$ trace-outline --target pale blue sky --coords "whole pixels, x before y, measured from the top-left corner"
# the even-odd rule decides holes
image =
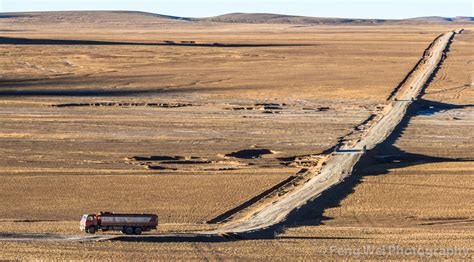
[[[234,12],[259,12],[328,17],[378,18],[405,18],[423,16],[474,16],[474,0],[336,0],[332,1],[304,0],[213,0],[135,0],[83,0],[79,1],[73,0],[0,0],[0,12],[33,11],[68,10],[132,10],[187,17],[198,17],[211,16]]]

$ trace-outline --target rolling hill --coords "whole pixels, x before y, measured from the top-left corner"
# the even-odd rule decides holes
[[[454,18],[436,16],[412,18],[399,20],[381,19],[341,18],[321,17],[312,17],[265,13],[232,13],[212,17],[198,18],[193,18],[173,16],[144,12],[131,11],[57,11],[53,12],[32,12],[10,13],[0,13],[0,21],[14,21],[17,23],[45,23],[54,24],[59,23],[118,24],[137,24],[151,26],[159,24],[190,22],[234,23],[249,24],[321,24],[329,25],[332,24],[336,25],[351,24],[373,24],[396,23],[433,23],[474,22],[474,17],[452,17]]]

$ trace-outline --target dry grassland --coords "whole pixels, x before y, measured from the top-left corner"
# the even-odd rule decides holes
[[[104,175],[84,176],[80,175],[72,176],[55,175],[51,176],[6,176],[2,178],[3,184],[0,195],[3,201],[2,208],[2,218],[16,219],[77,220],[82,213],[93,212],[100,210],[113,210],[117,212],[136,212],[140,213],[155,212],[160,214],[161,222],[166,223],[180,223],[203,222],[239,204],[244,200],[283,180],[284,176],[276,174],[264,174],[252,175],[239,174],[235,175],[197,175],[175,176],[143,175],[108,176]]]
[[[157,212],[165,224],[160,232],[180,231],[207,227],[198,224],[234,207],[298,171],[287,163],[292,157],[319,153],[335,144],[356,125],[364,121],[388,96],[418,60],[429,43],[440,33],[448,30],[447,26],[354,26],[230,25],[161,20],[141,20],[132,16],[126,24],[117,20],[72,22],[66,17],[41,18],[24,17],[11,20],[0,19],[1,36],[43,39],[75,39],[136,42],[187,41],[232,44],[267,44],[271,46],[235,47],[71,45],[0,45],[1,78],[0,83],[0,162],[1,232],[46,232],[76,234],[76,218],[84,212],[107,210],[130,212]],[[384,245],[396,243],[409,246],[449,245],[473,248],[471,244],[461,245],[473,237],[466,228],[472,228],[472,165],[453,161],[402,167],[378,166],[355,187],[355,191],[341,202],[341,206],[327,209],[324,215],[333,218],[316,227],[317,217],[309,215],[298,227],[288,230],[281,239],[222,243],[136,243],[116,242],[94,243],[27,243],[3,242],[0,248],[0,259],[151,259],[275,259],[320,257],[329,246],[348,247],[364,244]],[[460,120],[446,120],[452,111],[431,116],[414,117],[397,145],[407,152],[432,156],[455,158],[472,158],[472,137],[464,131],[472,129],[472,112],[459,108]],[[464,84],[472,73],[466,73],[466,66],[472,67],[472,32],[457,37],[447,60],[425,97],[451,103],[473,101],[468,88],[434,92]],[[263,151],[253,157],[237,154],[240,150]],[[136,18],[144,24],[133,25]]]
[[[94,35],[100,28],[92,27],[89,31],[79,30],[73,34],[46,22],[41,31],[4,33],[11,37],[144,41],[195,39],[206,43],[263,44],[311,44],[311,46],[284,46],[224,48],[214,47],[75,45],[1,45],[3,69],[0,136],[2,140],[0,167],[3,176],[13,183],[2,183],[2,192],[9,192],[7,198],[16,200],[2,211],[5,218],[20,217],[24,219],[74,219],[84,211],[107,209],[158,211],[169,222],[198,222],[220,212],[227,207],[245,200],[298,170],[285,165],[280,159],[319,153],[333,145],[357,124],[365,120],[378,103],[382,102],[418,59],[422,51],[439,31],[434,29],[425,33],[415,30],[404,32],[403,28],[364,27],[346,28],[292,28],[285,25],[262,26],[263,34],[256,25],[168,25],[179,29],[174,32],[164,29],[144,30],[126,35],[119,30],[103,34],[101,39]],[[207,187],[213,177],[216,187],[234,188],[225,191],[235,201],[228,204],[226,198],[216,197],[214,203],[205,195],[195,193]],[[135,202],[124,207],[94,198],[102,194],[103,189],[109,196],[126,191]],[[273,154],[262,155],[260,159],[229,158],[224,155],[253,148],[270,150]],[[234,186],[233,180],[223,179],[224,175],[243,182],[239,185],[255,184],[246,191]],[[200,201],[201,214],[197,216],[183,206],[194,206]],[[57,187],[57,198],[49,198],[46,192]],[[4,23],[2,27],[12,30],[20,26]],[[182,196],[195,196],[192,205]],[[172,181],[178,185],[190,185],[177,191]],[[173,200],[159,199],[157,194]],[[30,193],[25,196],[23,186]],[[91,197],[78,197],[82,193]],[[201,205],[210,205],[211,210]]]

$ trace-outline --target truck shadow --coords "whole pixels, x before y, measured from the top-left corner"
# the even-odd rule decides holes
[[[207,243],[220,242],[232,241],[233,239],[220,236],[216,235],[186,234],[176,234],[174,235],[156,235],[126,236],[128,235],[114,237],[108,240],[109,241],[135,242],[144,242],[159,243],[182,242],[203,242]]]
[[[275,239],[275,235],[268,235],[268,237],[262,237],[262,235],[252,237],[252,238],[240,236],[241,235],[232,235],[222,236],[218,235],[190,234],[178,234],[174,235],[157,235],[125,236],[119,236],[108,239],[107,241],[137,242],[162,243],[184,242],[199,243],[211,243],[226,242],[242,240],[259,239],[265,239],[270,240]],[[353,240],[362,238],[348,237],[329,237],[307,236],[278,236],[277,239],[287,239],[292,240],[296,239],[315,240],[339,240],[346,239]]]

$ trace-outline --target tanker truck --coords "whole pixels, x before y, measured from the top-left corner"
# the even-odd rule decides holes
[[[134,234],[138,235],[145,231],[150,231],[157,228],[158,222],[158,216],[154,214],[123,214],[108,212],[100,212],[96,214],[84,214],[81,219],[80,224],[80,230],[88,233],[93,234],[99,230],[106,231],[120,231],[125,234]]]

